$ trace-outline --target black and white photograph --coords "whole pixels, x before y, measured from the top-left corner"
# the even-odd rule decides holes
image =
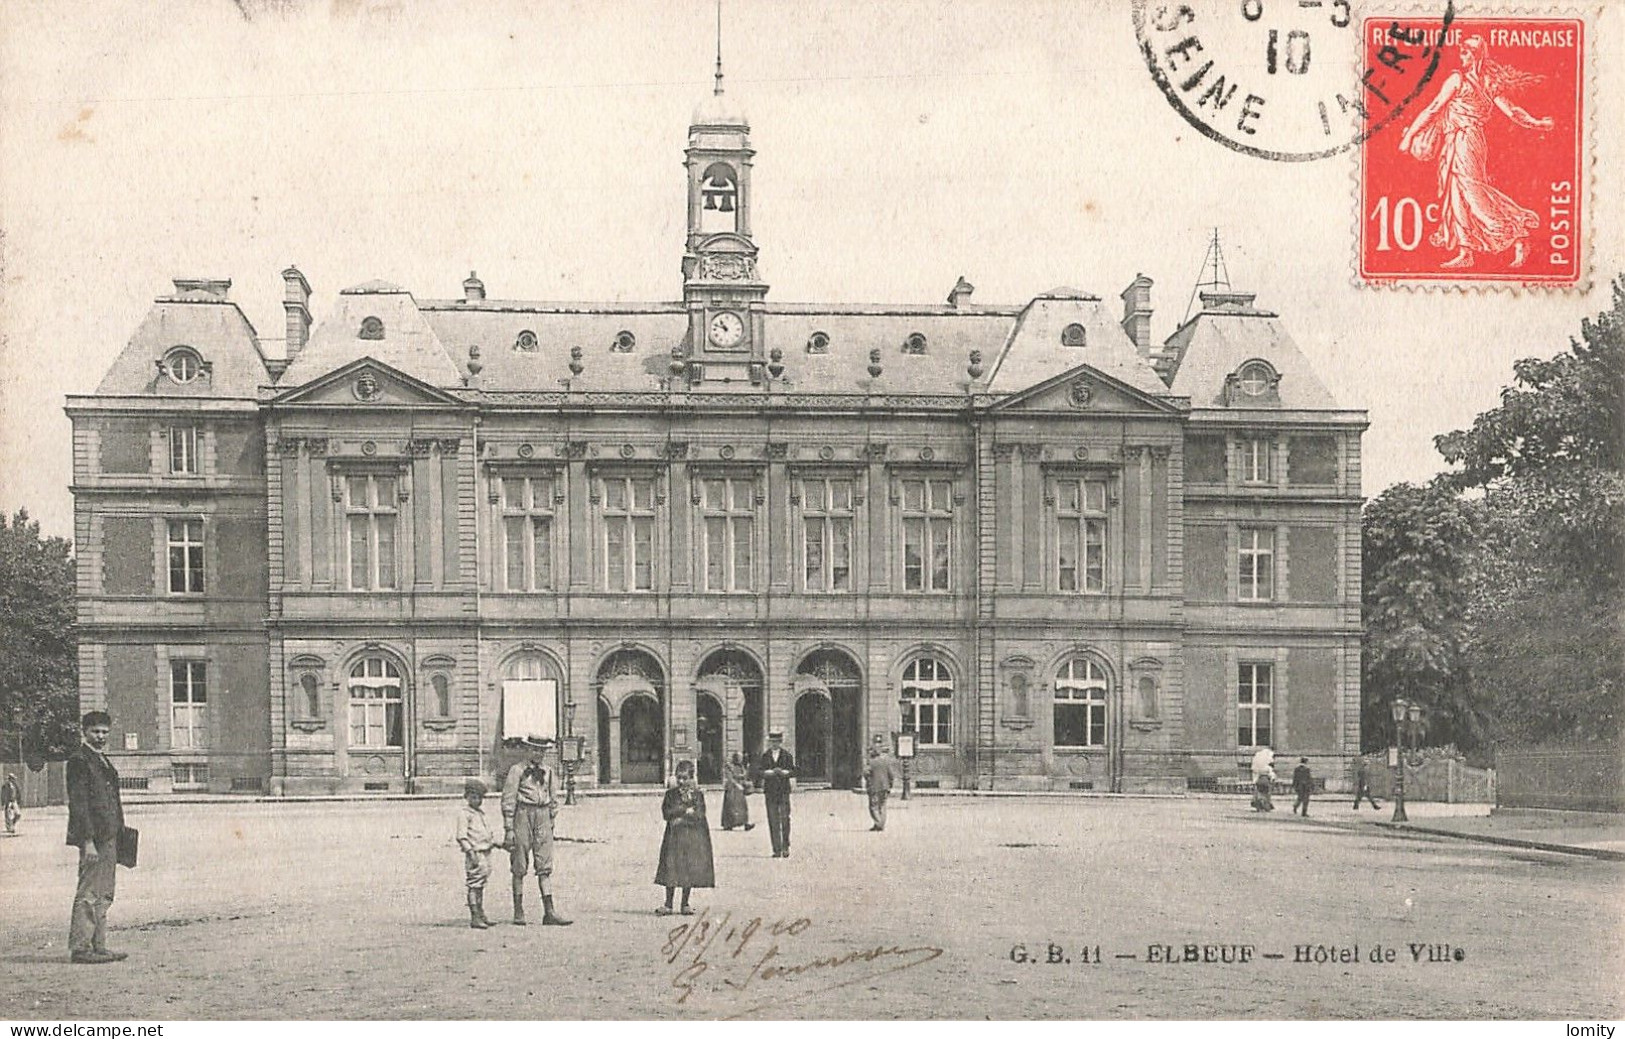
[[[240,1027],[249,1022],[968,1021],[1545,1022],[1538,1034],[1614,1039],[1625,993],[1625,4],[1487,0],[627,0],[10,0],[0,8],[0,1008],[11,1035],[74,1036],[73,1022]]]

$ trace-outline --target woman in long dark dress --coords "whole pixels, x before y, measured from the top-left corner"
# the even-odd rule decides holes
[[[676,767],[676,785],[667,790],[663,800],[662,811],[666,824],[655,882],[665,888],[665,904],[656,911],[658,915],[672,915],[675,889],[682,888],[681,914],[691,916],[690,895],[693,888],[715,888],[713,856],[703,793],[696,784],[693,761],[683,760]]]
[[[748,799],[749,785],[748,774],[740,753],[734,752],[725,770],[724,779],[724,794],[721,825],[725,831],[740,827],[748,831],[755,825],[749,821]]]

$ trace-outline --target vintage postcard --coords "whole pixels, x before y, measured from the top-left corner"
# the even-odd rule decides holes
[[[1625,327],[1625,5],[1435,0],[919,0],[912,2],[449,0],[14,0],[0,9],[0,803],[0,1013],[16,1035],[85,1035],[74,1023],[459,1020],[1515,1020],[1606,1038],[1625,1011],[1625,778],[1621,750]]]

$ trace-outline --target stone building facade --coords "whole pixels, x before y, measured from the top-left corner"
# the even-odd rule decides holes
[[[769,728],[782,728],[809,781],[857,782],[862,748],[874,735],[914,734],[920,784],[1007,789],[1184,790],[1193,779],[1233,779],[1259,744],[1315,757],[1326,775],[1359,749],[1360,439],[1366,416],[1333,401],[1277,317],[1245,293],[1217,292],[1163,344],[1150,341],[1150,281],[1140,277],[1115,300],[1058,288],[1015,306],[980,305],[962,279],[942,306],[806,305],[770,301],[751,230],[751,151],[746,120],[719,94],[697,110],[687,140],[688,226],[680,300],[653,304],[575,304],[492,299],[472,274],[458,299],[425,299],[381,281],[344,289],[313,323],[310,287],[299,270],[285,270],[285,339],[261,339],[218,280],[182,280],[156,304],[93,395],[72,397],[83,703],[112,710],[117,767],[149,790],[309,792],[453,789],[506,763],[505,735],[582,737],[582,784],[661,783],[677,758],[696,757],[707,780],[733,752],[757,753]]]

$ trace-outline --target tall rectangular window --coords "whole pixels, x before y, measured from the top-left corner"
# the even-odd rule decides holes
[[[1271,743],[1273,665],[1266,663],[1244,663],[1239,665],[1238,682],[1238,746],[1243,747],[1267,746]]]
[[[950,591],[952,526],[952,484],[949,480],[905,479],[902,483],[904,571],[904,588],[908,591]]]
[[[206,662],[197,660],[172,660],[171,666],[171,747],[175,750],[201,750],[207,748],[207,716]]]
[[[601,479],[606,589],[613,591],[640,591],[653,589],[655,513],[653,477],[612,476]]]
[[[349,556],[350,588],[359,590],[392,589],[397,587],[398,477],[386,474],[355,474],[345,478],[345,502]]]
[[[1250,484],[1266,484],[1273,483],[1273,457],[1274,443],[1272,439],[1260,437],[1251,437],[1240,440],[1240,469],[1242,482]]]
[[[171,474],[196,474],[200,471],[198,453],[200,439],[198,427],[191,425],[176,425],[169,428],[170,470]]]
[[[809,477],[801,480],[803,572],[806,591],[822,592],[848,592],[852,590],[852,566],[854,519],[853,481],[841,478]]]
[[[753,586],[755,481],[749,478],[710,477],[701,480],[701,505],[703,516],[705,590],[713,592],[748,591]]]
[[[1105,481],[1080,478],[1060,478],[1055,483],[1055,502],[1057,529],[1057,589],[1062,592],[1100,592],[1105,590],[1107,489]]]
[[[1239,533],[1239,598],[1243,601],[1267,601],[1273,599],[1274,550],[1275,536],[1274,530],[1263,528],[1242,528]]]
[[[168,551],[169,591],[173,594],[203,593],[204,589],[204,560],[203,523],[201,519],[168,520],[167,527],[168,532],[167,547]]]
[[[508,591],[546,590],[553,587],[553,556],[552,539],[554,515],[554,482],[552,476],[506,476],[501,478],[502,531],[505,586]]]

